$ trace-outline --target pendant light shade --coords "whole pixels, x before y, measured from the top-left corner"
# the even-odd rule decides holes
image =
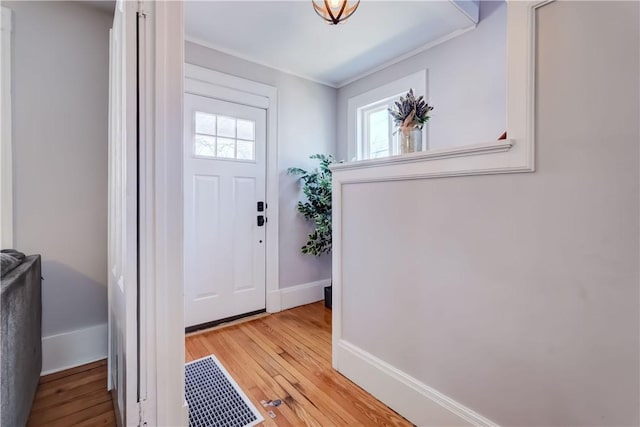
[[[361,0],[312,0],[313,8],[320,17],[331,25],[336,25],[346,20],[355,12]]]

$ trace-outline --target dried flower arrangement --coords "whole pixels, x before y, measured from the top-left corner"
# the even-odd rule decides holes
[[[423,95],[416,98],[412,89],[411,88],[405,97],[400,97],[399,101],[396,101],[394,107],[388,109],[389,113],[392,117],[396,125],[400,130],[407,131],[411,129],[421,129],[430,118],[429,113],[434,109],[425,101]]]

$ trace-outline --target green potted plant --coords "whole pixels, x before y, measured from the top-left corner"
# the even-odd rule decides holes
[[[288,175],[299,175],[303,185],[302,189],[306,199],[298,202],[297,211],[302,214],[306,220],[313,222],[314,228],[313,232],[309,234],[307,242],[301,249],[302,253],[317,256],[331,253],[332,237],[331,215],[332,189],[331,173],[329,166],[335,162],[333,156],[329,155],[316,154],[309,157],[319,161],[319,167],[309,171],[299,168],[288,168]],[[325,298],[325,306],[331,309],[332,291],[331,285],[324,288]]]
[[[429,113],[434,109],[424,99],[423,95],[416,98],[411,88],[405,97],[401,96],[388,111],[398,129],[396,132],[399,138],[399,146],[401,154],[422,151],[422,129],[424,125],[430,118]]]

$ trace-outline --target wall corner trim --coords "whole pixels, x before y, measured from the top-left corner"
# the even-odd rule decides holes
[[[85,328],[49,336],[42,338],[42,370],[41,375],[45,375],[61,371],[99,360],[107,358],[108,347],[108,327],[106,323]]]
[[[337,350],[340,355],[337,370],[416,425],[423,426],[459,426],[463,425],[484,426],[498,426],[497,424],[467,407],[412,377],[356,346],[344,340],[339,340]]]

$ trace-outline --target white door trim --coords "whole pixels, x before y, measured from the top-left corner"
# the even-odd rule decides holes
[[[185,73],[184,92],[266,109],[267,113],[267,128],[266,143],[267,153],[266,176],[266,216],[268,220],[266,226],[266,310],[271,313],[281,311],[279,299],[274,296],[274,292],[279,290],[279,214],[278,210],[279,192],[277,155],[277,88],[191,64],[185,64]]]
[[[157,426],[188,426],[188,412],[184,392],[184,360],[183,267],[183,205],[179,202],[183,200],[182,144],[183,132],[184,33],[183,2],[145,1],[138,3],[140,12],[146,17],[144,60],[141,64],[140,84],[145,86],[140,104],[144,112],[140,115],[141,129],[139,177],[140,253],[140,408],[140,425]]]

